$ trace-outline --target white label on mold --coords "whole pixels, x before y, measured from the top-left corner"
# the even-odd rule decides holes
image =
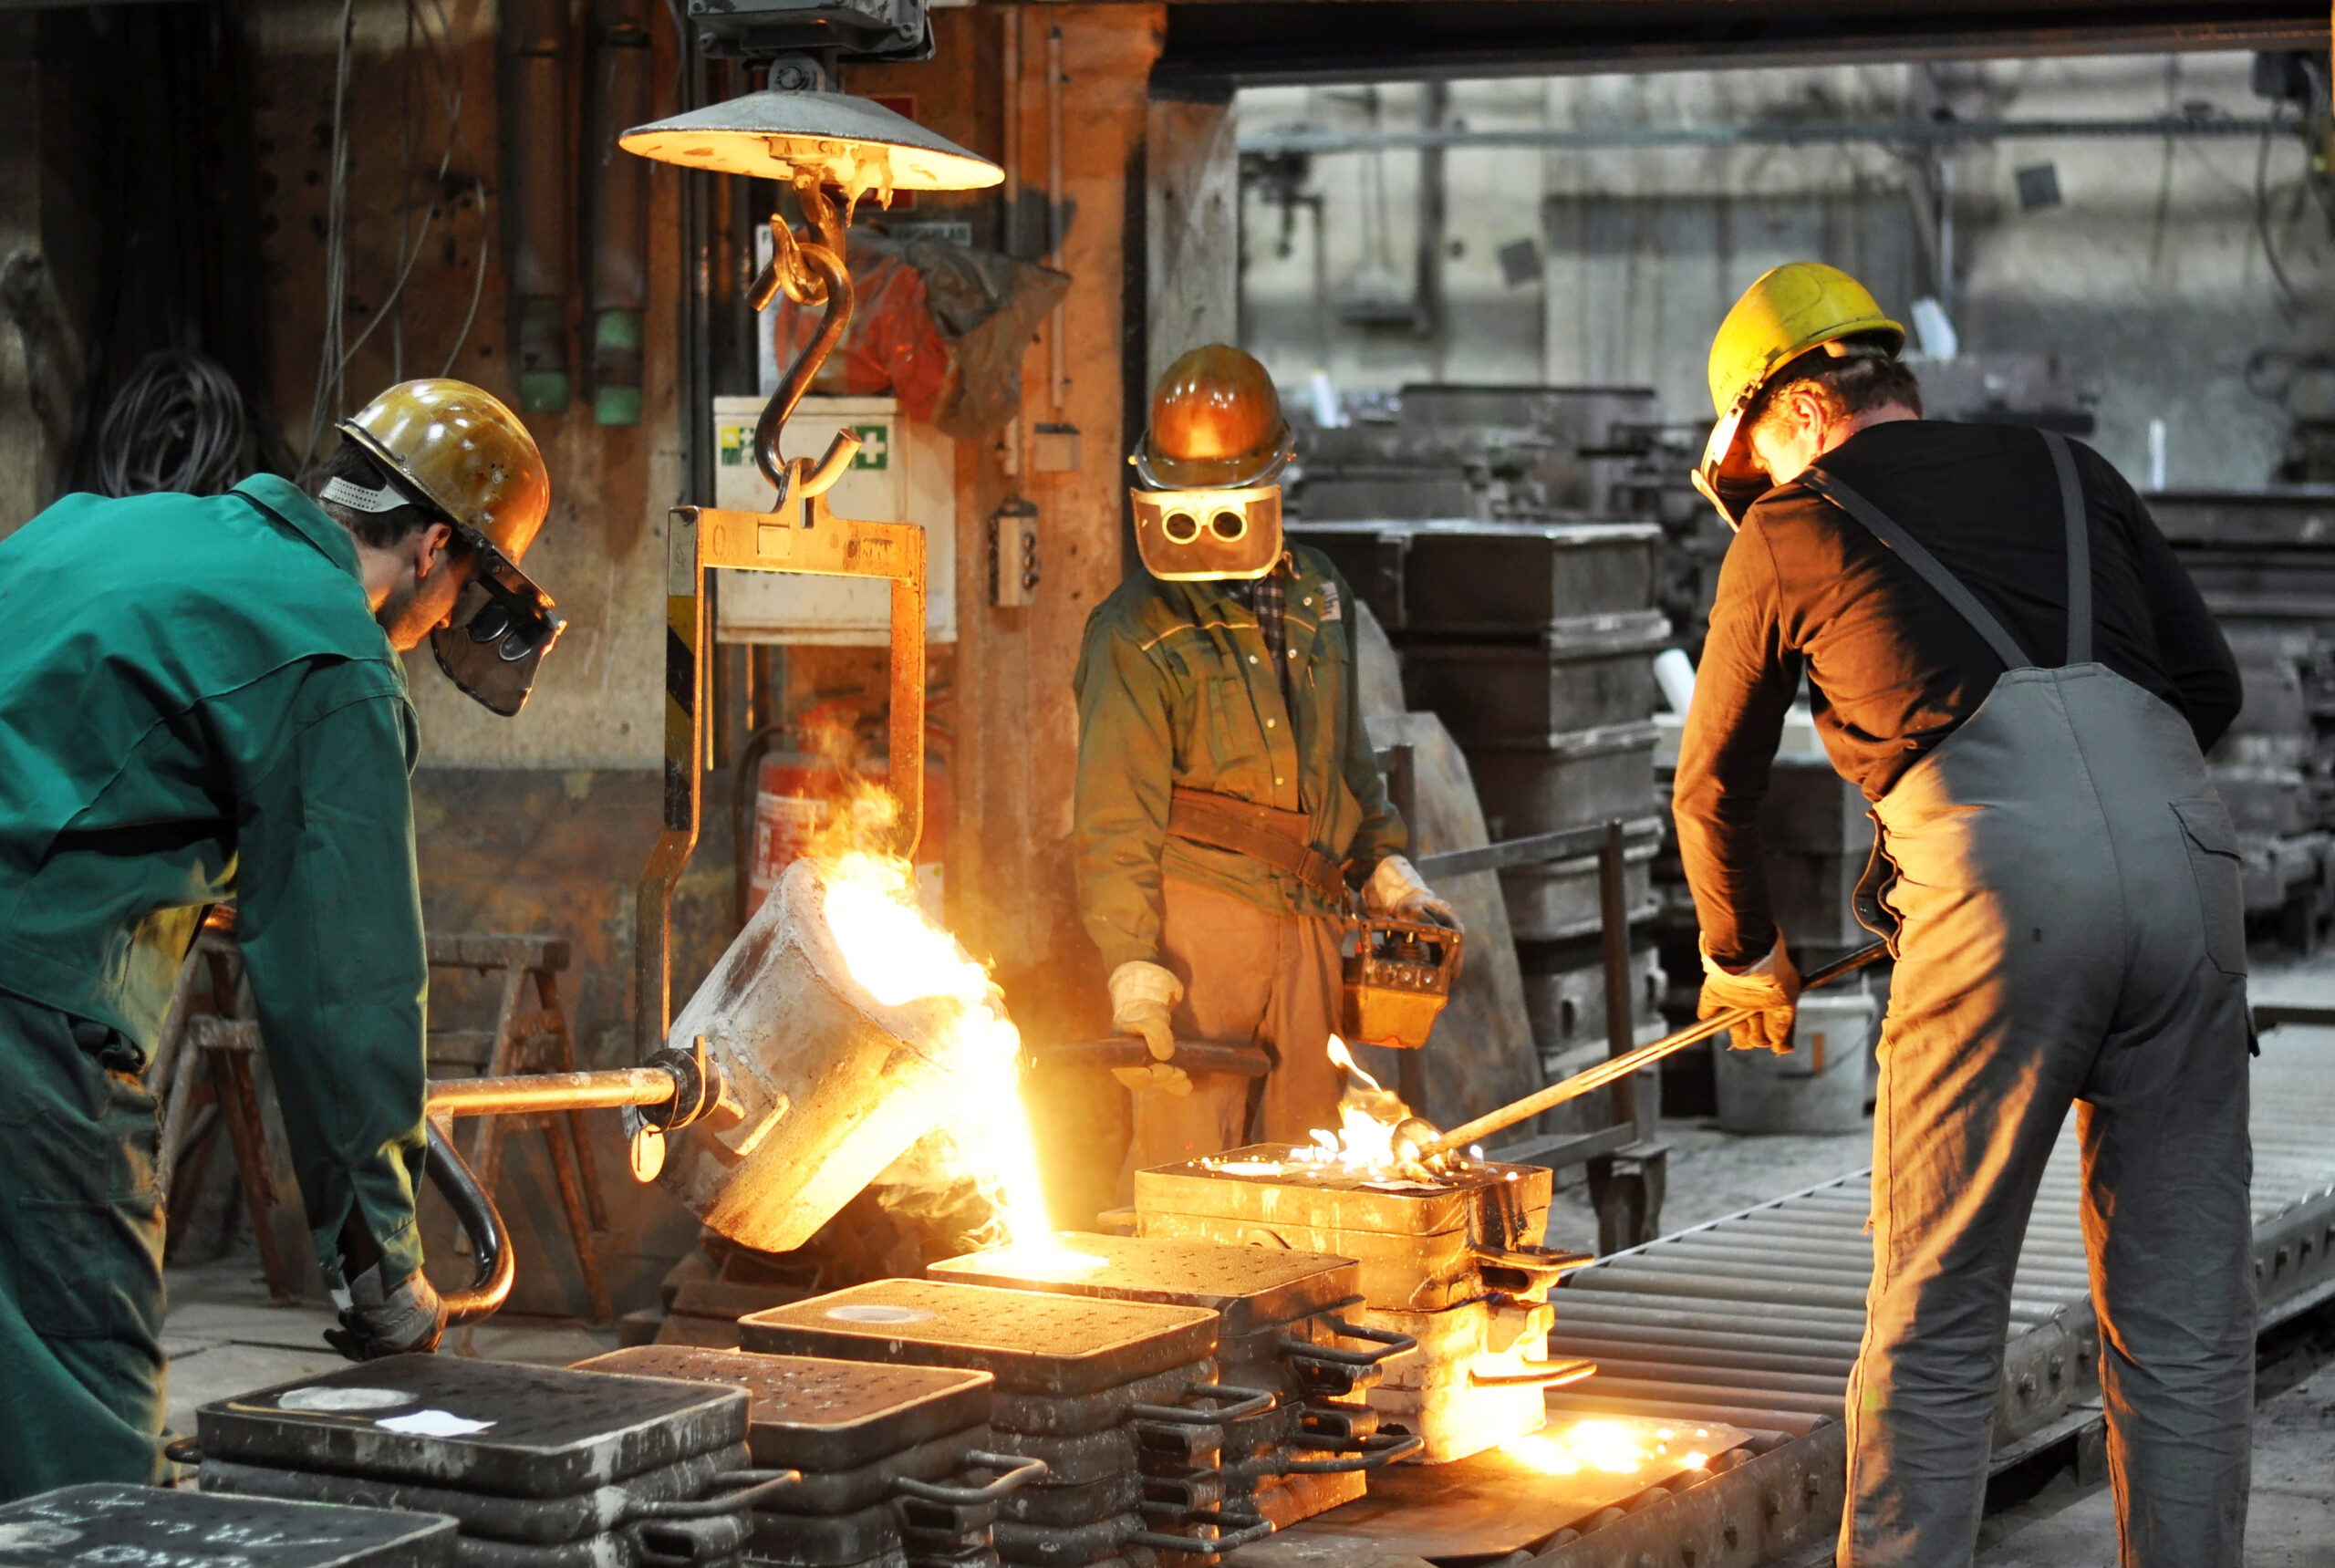
[[[418,1411],[405,1416],[383,1418],[375,1424],[383,1429],[402,1435],[435,1438],[454,1438],[473,1435],[490,1429],[495,1423],[463,1417],[445,1410],[433,1408]]]

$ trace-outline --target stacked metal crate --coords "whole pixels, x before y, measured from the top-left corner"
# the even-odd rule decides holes
[[[747,1444],[756,1467],[797,1471],[799,1481],[772,1492],[753,1514],[748,1558],[785,1568],[996,1568],[991,1530],[1001,1499],[1044,1473],[1021,1457],[996,1453],[988,1419],[994,1380],[986,1372],[659,1345],[627,1349],[576,1364],[579,1369],[716,1383],[742,1389],[751,1399]]]
[[[1368,1471],[1409,1455],[1423,1445],[1379,1433],[1377,1415],[1363,1399],[1390,1360],[1417,1348],[1408,1337],[1347,1319],[1345,1310],[1362,1305],[1361,1265],[1353,1259],[1282,1247],[1065,1232],[1059,1246],[998,1249],[944,1261],[927,1269],[933,1277],[965,1283],[1203,1308],[1220,1316],[1217,1357],[1220,1377],[1233,1386],[1273,1389],[1280,1397],[1274,1407],[1225,1423],[1221,1465],[1228,1509],[1282,1526],[1365,1495]]]
[[[1656,910],[1648,873],[1665,828],[1655,790],[1655,655],[1670,643],[1671,625],[1654,602],[1662,532],[1653,524],[1554,524],[1477,529],[1427,528],[1410,536],[1403,575],[1403,664],[1407,705],[1436,711],[1467,753],[1492,838],[1511,839],[1620,820],[1624,826],[1624,913],[1634,928]],[[1596,857],[1589,856],[1500,873],[1545,1071],[1567,1073],[1606,1052],[1602,1004],[1593,1023],[1578,1002],[1604,992],[1598,940],[1603,919]],[[1651,943],[1632,943],[1643,1025],[1654,1025]]]
[[[155,1568],[450,1568],[455,1563],[456,1521],[441,1515],[221,1496],[114,1482],[73,1485],[0,1505],[0,1555],[16,1564],[74,1563],[151,1565]]]
[[[459,1357],[402,1356],[354,1366],[202,1407],[197,1415],[203,1491],[448,1515],[459,1524],[453,1556],[465,1568],[700,1568],[735,1562],[747,1539],[747,1507],[787,1480],[747,1469],[747,1397],[736,1388]]]
[[[1001,1500],[993,1539],[1003,1562],[1049,1568],[1147,1563],[1155,1552],[1211,1563],[1239,1542],[1270,1532],[1270,1523],[1227,1509],[1221,1462],[1226,1426],[1274,1407],[1272,1391],[1224,1386],[1216,1376],[1218,1314],[1197,1308],[1066,1296],[938,1282],[891,1279],[753,1314],[740,1322],[742,1349],[754,1352],[978,1369],[996,1377],[989,1420],[1001,1450],[1044,1461],[1047,1477]]]

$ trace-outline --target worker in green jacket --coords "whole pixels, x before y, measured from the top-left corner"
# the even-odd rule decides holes
[[[560,623],[517,565],[548,509],[548,475],[526,429],[492,396],[454,380],[393,387],[350,421],[315,498],[279,477],[255,475],[225,495],[67,496],[0,542],[0,1499],[94,1480],[147,1482],[159,1475],[165,1366],[156,1096],[142,1084],[180,965],[207,907],[229,898],[315,1243],[342,1309],[335,1345],[354,1357],[435,1347],[444,1311],[422,1273],[414,1192],[423,1149],[425,958],[409,778],[418,738],[399,653],[431,636],[447,673],[498,711],[514,711]]]
[[[1246,352],[1215,344],[1179,358],[1154,389],[1133,499],[1143,575],[1128,578],[1089,616],[1074,685],[1081,722],[1074,826],[1080,912],[1107,966],[1115,1032],[1145,1038],[1153,1062],[1116,1073],[1136,1093],[1129,1171],[1189,1159],[1255,1140],[1303,1144],[1313,1128],[1336,1129],[1344,1076],[1325,1054],[1341,1018],[1342,944],[1356,888],[1366,914],[1458,924],[1402,854],[1407,839],[1362,722],[1354,665],[1354,598],[1324,556],[1282,538],[1278,477],[1294,450],[1270,375]],[[1262,1081],[1223,1073],[1188,1074],[1173,1061],[1177,1038],[1256,1043],[1274,1065]]]

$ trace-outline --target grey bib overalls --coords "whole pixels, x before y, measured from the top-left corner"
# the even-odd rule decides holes
[[[2068,534],[2070,627],[2065,665],[2038,669],[1996,618],[1918,543],[1835,477],[1812,469],[1804,481],[1869,530],[1971,623],[2008,667],[1976,713],[1903,775],[1873,809],[1892,879],[1880,891],[1898,961],[1881,1044],[1873,1175],[1873,1271],[1863,1346],[1848,1394],[1850,1471],[1839,1558],[1844,1568],[1967,1565],[1974,1553],[2016,1267],[2038,1185],[2070,1103],[2076,1103],[2082,1158],[2082,1224],[2101,1332],[2101,1371],[2124,1568],[2235,1568],[2240,1558],[2247,1485],[2254,1321],[2249,1216],[2248,1043],[2241,872],[2234,830],[2185,720],[2159,699],[2091,659],[2090,540],[2079,479],[2065,441],[2049,434]]]

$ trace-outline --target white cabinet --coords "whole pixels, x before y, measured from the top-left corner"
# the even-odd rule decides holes
[[[825,499],[836,514],[867,521],[918,523],[927,532],[929,642],[956,640],[956,526],[954,444],[949,437],[902,418],[892,397],[804,397],[781,435],[782,456],[817,459],[840,428],[852,428],[863,441],[858,455]],[[889,584],[883,580],[725,570],[719,573],[717,638],[721,641],[839,645],[885,645],[889,639]],[[752,458],[753,432],[765,403],[760,397],[715,398],[716,506],[766,512],[775,496]]]

